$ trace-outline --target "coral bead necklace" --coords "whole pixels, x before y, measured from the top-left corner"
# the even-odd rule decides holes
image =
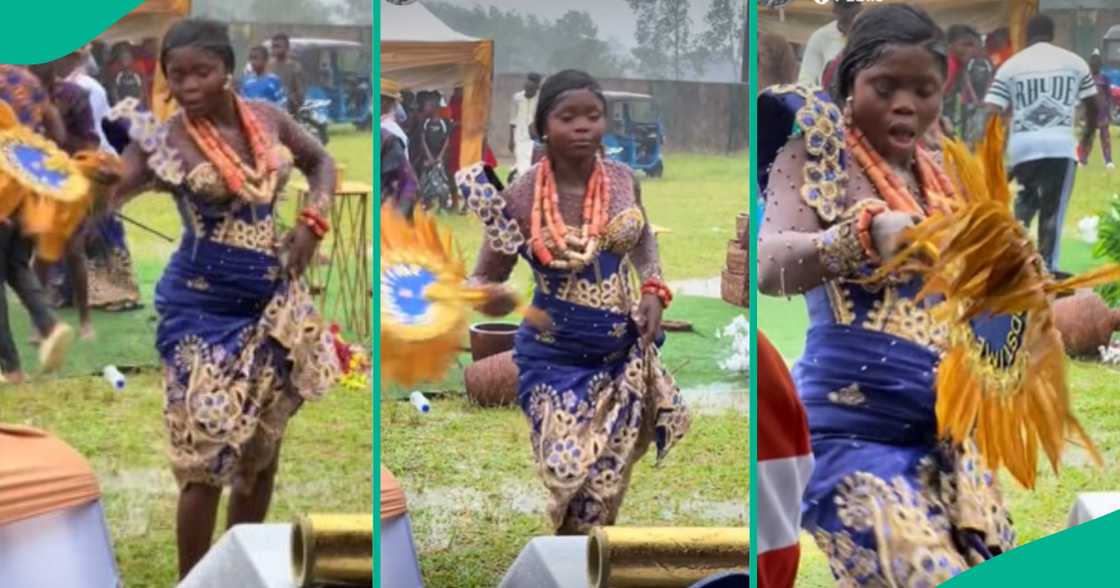
[[[270,202],[274,197],[278,181],[278,163],[272,149],[272,142],[247,103],[240,98],[235,97],[235,107],[242,128],[248,138],[253,158],[253,167],[245,162],[231,145],[222,137],[212,121],[206,118],[196,119],[188,116],[184,118],[186,130],[207,160],[211,162],[231,192],[254,204],[264,204]]]
[[[898,176],[870,143],[864,134],[856,126],[848,125],[845,136],[846,146],[871,181],[876,190],[892,210],[914,214],[923,214],[927,212]],[[925,194],[927,207],[942,212],[949,212],[955,197],[955,192],[952,182],[939,168],[925,150],[919,147],[916,151],[915,162],[919,182]]]
[[[544,265],[553,269],[579,271],[588,265],[597,256],[606,224],[610,201],[609,181],[603,161],[597,157],[586,188],[582,209],[582,224],[577,235],[570,231],[561,214],[557,187],[550,160],[545,157],[539,166],[534,186],[530,228],[530,247],[535,257]]]

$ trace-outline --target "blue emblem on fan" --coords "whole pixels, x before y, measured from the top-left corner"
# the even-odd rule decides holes
[[[402,323],[408,325],[422,324],[431,321],[429,313],[434,304],[423,296],[425,289],[436,281],[436,274],[425,268],[412,264],[404,264],[390,267],[383,273],[382,281],[383,299],[389,306],[388,311]]]
[[[61,189],[67,179],[67,174],[47,168],[47,154],[41,149],[37,147],[19,143],[9,144],[7,151],[7,158],[13,165],[22,171],[24,175],[38,183],[53,189]]]
[[[1011,367],[1019,356],[1025,338],[1026,324],[1026,315],[997,315],[984,314],[971,321],[973,333],[982,349],[983,355],[994,367],[1005,369]]]

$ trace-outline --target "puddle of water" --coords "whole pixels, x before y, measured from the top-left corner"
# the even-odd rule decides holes
[[[510,509],[520,514],[529,515],[544,515],[547,507],[547,499],[543,484],[538,483],[532,484],[511,482],[503,483],[501,492],[506,503],[510,505]]]
[[[165,467],[121,470],[100,476],[99,481],[105,500],[105,505],[108,517],[113,521],[112,533],[116,539],[146,536],[151,531],[154,512],[166,506],[167,502],[177,495],[176,483],[169,469]]]
[[[721,278],[717,276],[712,278],[693,279],[674,281],[670,283],[670,288],[677,294],[681,295],[698,296],[710,298],[721,298]]]
[[[661,516],[667,520],[672,520],[676,515],[683,514],[698,518],[715,526],[734,526],[747,525],[749,519],[747,502],[689,500],[681,503],[676,507],[675,512],[665,510]]]
[[[703,415],[720,415],[729,411],[748,416],[749,410],[748,388],[743,384],[717,383],[685,389],[681,392],[685,403],[689,409]]]
[[[429,488],[407,498],[409,509],[413,516],[417,529],[414,535],[418,549],[423,554],[450,548],[457,533],[468,532],[478,526],[471,522],[481,516],[502,516],[510,512],[533,516],[541,516],[545,513],[547,498],[542,485],[531,483],[537,480],[520,482],[512,479],[502,482],[497,492],[488,494],[472,488],[457,486],[446,486]]]
[[[169,468],[165,467],[121,470],[105,475],[100,476],[99,482],[104,492],[134,492],[146,494],[176,494],[176,484]]]

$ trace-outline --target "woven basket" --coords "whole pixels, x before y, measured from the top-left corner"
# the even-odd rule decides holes
[[[746,274],[749,258],[749,254],[747,250],[743,249],[741,244],[737,241],[729,241],[727,250],[726,263],[727,269],[733,273],[740,274]]]
[[[735,273],[725,268],[721,274],[721,296],[724,301],[733,305],[746,308],[749,304],[749,294],[748,290],[749,282],[748,275]]]
[[[743,249],[748,249],[747,245],[750,237],[749,232],[749,213],[740,213],[736,218],[736,238],[741,245]]]
[[[487,407],[502,406],[516,403],[517,398],[518,382],[518,369],[513,360],[513,350],[490,356],[471,364],[464,370],[464,378],[466,393],[469,399],[480,406]]]

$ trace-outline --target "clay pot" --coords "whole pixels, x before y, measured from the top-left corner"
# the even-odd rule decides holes
[[[464,370],[464,378],[466,393],[469,399],[483,407],[501,406],[516,403],[517,397],[519,372],[513,360],[513,350],[491,356],[471,364]]]
[[[476,362],[497,354],[513,349],[515,332],[519,329],[517,324],[500,322],[475,323],[469,328],[472,358]]]
[[[1073,295],[1055,300],[1054,307],[1055,324],[1062,336],[1067,354],[1074,357],[1083,357],[1088,356],[1099,357],[1099,347],[1109,345],[1113,333],[1120,329],[1120,310],[1110,309],[1100,296],[1091,291],[1081,291]]]

